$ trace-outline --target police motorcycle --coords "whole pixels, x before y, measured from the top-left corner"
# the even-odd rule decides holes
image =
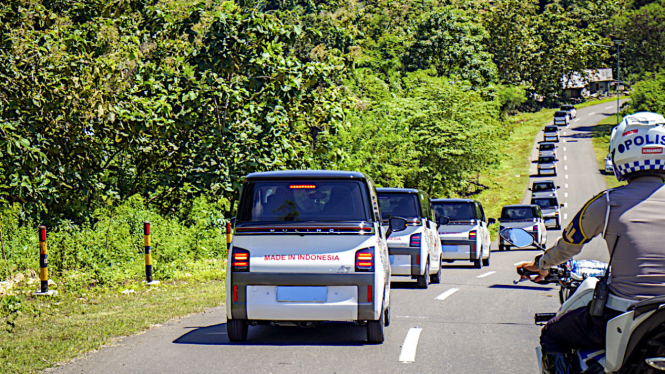
[[[605,350],[590,351],[586,350],[574,350],[571,359],[574,369],[580,374],[616,373],[621,374],[646,373],[650,374],[665,373],[665,296],[625,305],[625,312],[610,320],[607,325]],[[592,301],[597,283],[602,281],[606,274],[607,264],[597,261],[576,261],[572,260],[560,266],[549,269],[549,274],[538,284],[550,284],[557,283],[561,286],[560,297],[562,304],[557,313],[535,313],[535,324],[543,325],[556,316],[587,305]],[[518,228],[509,228],[500,232],[500,236],[506,241],[517,247],[535,246],[542,250],[546,249],[535,242],[530,233]],[[514,284],[527,279],[532,281],[538,274],[521,268],[519,274],[526,277],[514,282]],[[610,297],[607,305],[619,306],[624,299]],[[536,350],[540,371],[544,373],[542,366],[542,354],[540,345]]]

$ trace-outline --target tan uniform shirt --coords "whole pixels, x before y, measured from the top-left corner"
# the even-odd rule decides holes
[[[665,295],[665,186],[659,177],[641,177],[635,179],[627,185],[609,191],[610,201],[610,212],[605,239],[610,252],[614,246],[618,233],[620,237],[612,262],[610,286],[611,292],[621,297],[635,299],[641,299]],[[539,264],[540,268],[548,268],[565,262],[581,252],[584,245],[597,235],[601,235],[604,227],[607,203],[604,191],[586,203],[573,219],[563,232],[562,238],[542,256]]]

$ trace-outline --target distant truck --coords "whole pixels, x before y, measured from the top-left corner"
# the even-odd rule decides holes
[[[541,209],[538,205],[507,205],[502,208],[501,218],[499,220],[500,224],[499,233],[507,228],[521,228],[530,233],[538,244],[545,246],[547,242],[547,232]],[[510,249],[510,245],[506,243],[500,237],[499,250],[501,251]]]
[[[442,260],[447,262],[462,261],[471,261],[476,269],[490,265],[491,245],[489,226],[495,223],[495,219],[491,218],[487,219],[482,206],[478,201],[467,199],[433,199],[432,204],[438,218],[446,217],[449,222],[440,226],[438,234],[442,245]]]
[[[441,244],[439,240],[434,213],[431,207],[429,196],[423,190],[403,188],[377,188],[378,199],[383,221],[384,229],[388,229],[390,217],[400,217],[407,220],[407,228],[403,231],[391,233],[387,241],[392,276],[407,276],[416,279],[418,288],[428,288],[429,283],[441,283]]]
[[[384,327],[390,323],[390,278],[391,272],[386,238],[390,233],[383,230],[377,195],[372,181],[362,173],[342,171],[274,171],[248,174],[242,189],[235,226],[235,234],[230,248],[226,278],[227,337],[234,342],[245,341],[249,325],[266,324],[311,327],[322,321],[338,321],[353,322],[367,329],[367,339],[371,344],[384,342]],[[407,229],[407,221],[401,218],[391,218],[388,230],[395,233]]]

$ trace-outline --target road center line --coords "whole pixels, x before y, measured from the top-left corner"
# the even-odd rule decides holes
[[[564,153],[566,151],[566,147],[563,147]]]
[[[615,107],[613,106],[609,106],[604,109],[611,109]]]
[[[565,184],[565,188],[568,188],[568,184]]]
[[[566,192],[564,195],[564,197],[568,198],[566,197],[568,197],[568,193]]]
[[[454,287],[444,292],[435,298],[437,300],[445,300],[445,299],[459,290],[459,288]]]
[[[495,271],[492,271],[485,273],[477,276],[477,278],[483,278],[493,274],[497,272]]]
[[[567,160],[567,156],[564,156],[564,161]]]
[[[564,165],[564,170],[567,170],[567,165]]]
[[[565,178],[566,179],[568,179],[568,175],[566,173]]]
[[[596,112],[591,112],[593,113],[587,114],[590,116],[596,114]]]
[[[399,357],[399,361],[403,363],[413,363],[415,360],[416,352],[419,339],[422,329],[417,327],[415,328],[410,328],[407,334],[403,343],[401,352]]]
[[[564,213],[563,217],[565,221],[567,218],[567,213]]]
[[[575,119],[574,122],[576,122],[580,120],[579,118],[577,119]]]

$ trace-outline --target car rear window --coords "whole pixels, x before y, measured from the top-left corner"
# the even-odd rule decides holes
[[[544,132],[557,132],[558,130],[558,128],[554,126],[547,126],[544,128]]]
[[[501,218],[504,219],[510,219],[514,220],[523,219],[530,219],[534,218],[533,212],[531,207],[504,207],[502,211]]]
[[[540,156],[538,160],[538,163],[549,163],[554,161],[555,160],[554,156]]]
[[[540,144],[539,149],[542,150],[553,150],[555,147],[555,145],[551,143],[542,143],[544,144]]]
[[[351,181],[309,180],[283,181],[264,181],[250,182],[245,185],[238,211],[238,222],[273,222],[296,221],[335,222],[350,221],[370,221],[368,211],[369,209],[364,202],[362,190],[364,186],[361,182]]]
[[[541,207],[541,209],[544,208],[558,207],[558,200],[555,198],[535,198],[531,200],[531,204],[537,205]]]
[[[390,216],[394,217],[411,218],[416,217],[420,217],[418,206],[417,195],[408,193],[379,193],[378,195],[380,212],[381,210],[382,219],[387,220]]]
[[[537,182],[533,184],[532,190],[533,192],[544,191],[552,190],[556,189],[554,183],[550,182]]]
[[[448,217],[452,221],[472,220],[476,218],[474,204],[470,202],[433,202],[433,208],[435,212],[437,217]]]
[[[566,111],[559,111],[555,112],[554,116],[557,117],[564,116],[568,115],[568,112]]]

